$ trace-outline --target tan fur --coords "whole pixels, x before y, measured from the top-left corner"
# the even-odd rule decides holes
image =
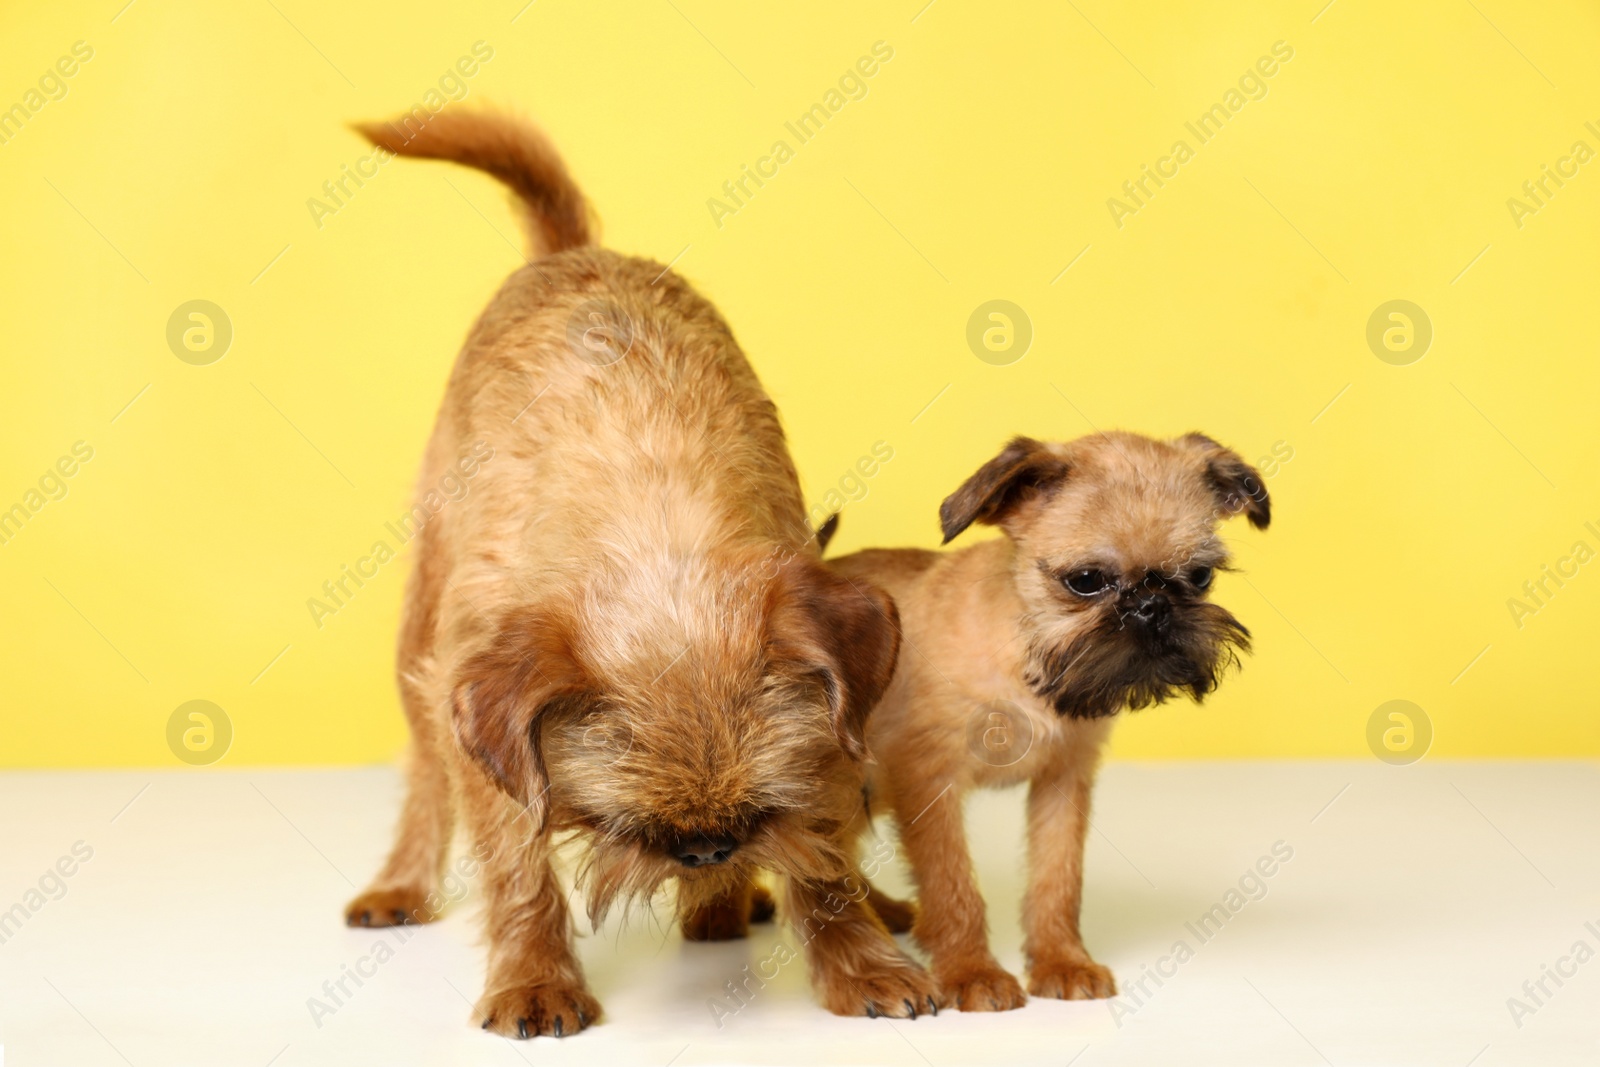
[[[1063,589],[1061,575],[1090,564],[1138,579],[1147,571],[1172,577],[1177,618],[1199,656],[1215,656],[1218,670],[1242,641],[1200,592],[1175,589],[1199,566],[1223,567],[1228,556],[1216,534],[1217,520],[1242,510],[1265,526],[1269,506],[1259,478],[1232,453],[1197,435],[1168,442],[1111,433],[1060,445],[1017,439],[947,500],[942,513],[947,541],[973,521],[997,523],[1008,535],[947,554],[921,550],[867,550],[829,564],[852,580],[875,581],[896,597],[904,630],[897,674],[870,721],[867,741],[878,762],[869,783],[872,807],[894,813],[919,894],[914,933],[932,956],[932,968],[948,1001],[967,1011],[1007,1010],[1024,1004],[1023,987],[996,962],[987,945],[985,911],[965,842],[961,800],[968,790],[1028,783],[1027,826],[1029,869],[1024,915],[1028,989],[1035,995],[1071,999],[1112,996],[1116,988],[1110,972],[1090,958],[1079,933],[1083,848],[1096,769],[1116,710],[1059,712],[1053,701],[1055,678],[1039,678],[1040,666],[1085,634],[1098,643],[1109,605]],[[1066,678],[1100,663],[1092,647],[1080,662],[1065,664]],[[906,906],[888,899],[886,913],[903,920]]]
[[[489,961],[476,1021],[505,1035],[572,1034],[600,1017],[572,947],[573,922],[550,862],[555,841],[571,833],[587,843],[578,873],[594,923],[613,905],[649,898],[671,882],[690,934],[736,936],[744,926],[695,917],[731,898],[746,912],[761,900],[747,888],[758,867],[780,874],[796,921],[812,913],[809,901],[842,891],[863,818],[863,721],[893,673],[898,638],[894,604],[877,588],[840,579],[819,563],[776,412],[720,315],[679,277],[660,265],[592,247],[582,198],[542,137],[502,117],[444,112],[421,127],[362,126],[367,136],[395,152],[464,162],[500,176],[523,198],[542,257],[511,276],[480,317],[456,361],[419,482],[433,487],[462,456],[490,449],[464,498],[448,503],[422,528],[401,631],[398,675],[414,742],[405,803],[392,854],[371,887],[346,909],[353,924],[429,919],[457,812],[481,862]],[[932,1002],[933,979],[901,953],[868,907],[835,916],[808,946],[818,996],[836,1012],[908,1014],[901,1001]],[[686,867],[702,841],[727,842],[706,866]]]

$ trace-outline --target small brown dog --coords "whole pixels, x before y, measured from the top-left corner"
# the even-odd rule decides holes
[[[1258,529],[1268,526],[1270,502],[1259,475],[1233,452],[1196,433],[1168,442],[1117,432],[1058,444],[1017,437],[944,502],[940,514],[946,543],[975,522],[997,525],[1008,535],[951,553],[916,550],[868,550],[830,561],[840,575],[879,583],[897,599],[903,626],[901,661],[888,691],[869,721],[868,746],[878,761],[870,779],[870,804],[893,810],[918,890],[919,909],[872,892],[871,901],[893,930],[913,925],[948,1002],[975,1011],[1012,1009],[1026,1002],[1022,988],[988,951],[984,908],[965,843],[961,800],[968,789],[1026,783],[1029,871],[1023,918],[1030,993],[1078,1000],[1115,995],[1114,977],[1085,950],[1079,931],[1083,847],[1094,777],[1115,713],[1159,703],[1182,692],[1201,700],[1250,642],[1247,630],[1207,596],[1213,575],[1229,557],[1215,530],[1220,519],[1243,512]]]
[[[933,978],[900,952],[877,916],[850,888],[854,843],[863,821],[864,721],[893,672],[899,638],[893,601],[869,583],[845,581],[821,564],[775,409],[718,312],[666,267],[593,247],[585,202],[548,144],[532,130],[499,116],[448,112],[358,128],[382,150],[469,164],[502,179],[524,201],[539,257],[511,276],[478,320],[457,360],[424,461],[421,485],[433,486],[470,447],[481,462],[470,493],[442,505],[421,528],[400,638],[398,677],[414,743],[406,798],[391,856],[373,884],[347,907],[347,922],[362,925],[431,920],[458,810],[481,865],[489,967],[477,1013],[483,1027],[504,1035],[573,1034],[600,1017],[573,949],[573,923],[551,863],[554,836],[570,830],[588,844],[578,876],[594,923],[614,904],[647,897],[674,879],[686,932],[736,937],[752,909],[764,908],[750,877],[760,867],[786,876],[785,913],[806,932],[811,977],[825,1006],[842,1014],[914,1015],[938,1004]]]

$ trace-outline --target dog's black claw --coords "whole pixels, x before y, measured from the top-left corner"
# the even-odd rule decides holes
[[[997,1012],[1001,1010],[1001,1007],[997,999],[991,998],[991,1005],[993,1009]]]
[[[878,1018],[879,1013],[876,1007],[873,1003],[869,1002],[866,1005],[866,1015],[870,1018]]]
[[[928,1001],[929,1010],[932,1015],[937,1016],[938,1012],[938,1007],[933,997],[929,996]]]
[[[370,927],[371,923],[371,911],[362,911],[360,918],[360,924],[364,927]]]
[[[563,1024],[563,1020],[561,1016],[557,1015],[554,1020],[553,1026],[554,1034],[558,1038],[562,1037],[564,1028]]]
[[[487,1017],[482,1024],[482,1029],[487,1030],[490,1028],[490,1021]]]
[[[519,1018],[518,1023],[518,1032],[520,1038],[524,1039],[528,1038],[527,1019],[523,1018]]]
[[[903,1002],[909,1013],[909,1018],[913,1019],[913,1020],[917,1018],[917,1010],[913,1003],[910,999],[905,999]]]
[[[404,925],[408,923],[408,919],[404,911],[400,909],[393,909],[392,916],[396,925]]]
[[[576,1014],[579,1022],[580,1030],[586,1028],[589,1022],[588,1018],[582,1010],[577,1008],[574,1008]]]

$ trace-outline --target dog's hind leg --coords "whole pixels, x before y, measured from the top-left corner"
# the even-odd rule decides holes
[[[889,896],[869,883],[868,888],[867,903],[878,916],[891,933],[898,934],[909,932],[914,924],[918,910],[914,900],[900,900]]]
[[[397,665],[398,685],[413,739],[406,774],[406,795],[389,858],[367,889],[347,905],[345,915],[347,925],[384,926],[428,922],[438,918],[445,898],[438,889],[454,831],[453,797],[444,748],[451,740],[441,734],[428,703],[424,680],[430,659],[439,579],[430,564],[434,557],[423,543],[416,557],[421,561],[409,579]]]
[[[450,846],[454,823],[448,773],[434,738],[418,731],[418,717],[409,710],[416,699],[405,682],[401,683],[413,727],[413,745],[406,775],[407,792],[389,857],[368,888],[348,904],[345,914],[347,925],[384,926],[428,922],[439,917],[442,900],[438,885]]]
[[[716,941],[738,939],[748,936],[749,924],[769,922],[775,913],[775,903],[771,892],[765,887],[751,880],[728,894],[691,910],[682,917],[681,926],[683,937],[687,940],[702,941]]]

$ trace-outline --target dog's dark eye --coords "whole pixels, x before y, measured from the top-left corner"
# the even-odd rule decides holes
[[[1213,575],[1213,568],[1203,565],[1192,570],[1189,576],[1190,581],[1197,589],[1204,590],[1208,588],[1211,583]]]
[[[1068,574],[1064,579],[1064,583],[1070,591],[1082,596],[1092,596],[1105,588],[1106,581],[1102,571],[1091,569],[1083,569]]]

